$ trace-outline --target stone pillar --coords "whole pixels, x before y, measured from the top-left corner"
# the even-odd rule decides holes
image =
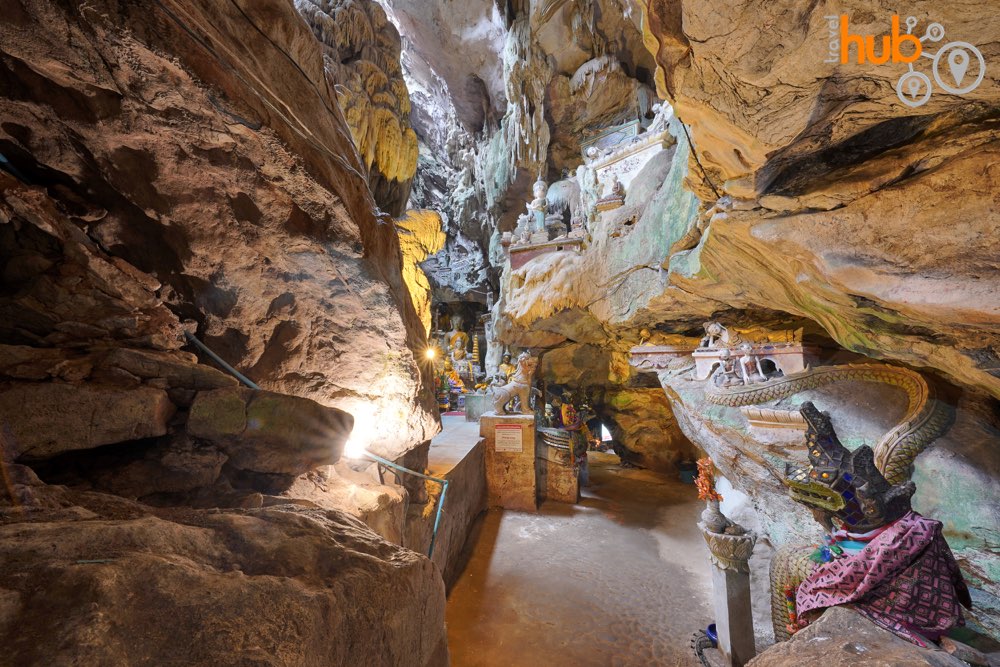
[[[718,639],[718,648],[731,667],[741,667],[754,657],[756,653],[750,593],[749,561],[757,537],[723,516],[716,504],[706,509],[699,526],[708,545],[713,566],[713,602]]]
[[[535,416],[531,414],[505,414],[487,413],[480,418],[480,434],[485,440],[485,464],[489,506],[532,511],[537,509],[537,488],[535,464]]]

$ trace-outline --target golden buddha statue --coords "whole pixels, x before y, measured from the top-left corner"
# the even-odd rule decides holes
[[[444,373],[451,387],[451,390],[457,392],[464,392],[465,386],[464,381],[456,370],[450,358],[446,358],[444,362]]]
[[[451,316],[452,328],[446,335],[447,346],[449,350],[454,350],[456,345],[456,341],[460,341],[462,349],[466,351],[468,347],[469,337],[462,329],[463,319],[458,315]]]
[[[516,371],[516,366],[511,363],[511,353],[505,353],[502,358],[502,362],[498,367],[498,371],[504,376],[505,380],[509,381],[511,377]]]

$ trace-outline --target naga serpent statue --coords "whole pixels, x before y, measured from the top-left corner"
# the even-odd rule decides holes
[[[909,479],[911,466],[917,455],[942,434],[950,423],[951,415],[940,402],[934,400],[927,382],[919,373],[905,368],[879,364],[860,364],[822,367],[811,369],[751,385],[724,387],[706,386],[705,397],[709,402],[730,407],[748,406],[788,397],[800,392],[843,381],[861,381],[882,383],[900,388],[906,393],[908,400],[906,412],[899,424],[883,436],[874,448],[876,465],[889,482],[894,484]]]
[[[920,645],[960,621],[959,602],[968,606],[968,593],[941,532],[941,524],[912,512],[909,502],[915,487],[909,479],[915,457],[948,428],[952,415],[947,406],[933,398],[928,384],[920,374],[905,368],[876,364],[821,367],[751,385],[705,388],[706,400],[719,405],[738,407],[768,402],[836,382],[852,380],[883,383],[903,389],[908,399],[907,410],[898,424],[880,439],[874,448],[863,446],[850,452],[839,441],[828,416],[807,402],[799,409],[806,424],[809,464],[802,467],[787,466],[783,481],[793,499],[811,509],[814,515],[831,533],[826,547],[785,546],[774,554],[771,567],[772,621],[777,642],[787,639],[820,609],[849,602],[874,622]],[[900,584],[925,586],[938,602],[938,611],[920,618],[896,592]],[[887,547],[897,559],[894,570],[875,557],[875,549],[862,548],[877,541],[879,554]],[[936,568],[949,573],[944,579],[926,573]],[[905,551],[921,544],[920,556]]]

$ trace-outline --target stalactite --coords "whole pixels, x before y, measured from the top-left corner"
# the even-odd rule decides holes
[[[548,125],[544,118],[545,89],[553,74],[553,68],[546,55],[534,40],[528,16],[522,15],[515,20],[508,32],[503,53],[503,68],[508,104],[506,113],[501,122],[500,134],[506,145],[506,160],[509,166],[502,174],[512,178],[516,168],[525,168],[537,173],[544,172],[550,135]],[[499,190],[506,190],[509,180],[505,183],[495,182]],[[491,157],[499,157],[491,149]]]
[[[587,61],[580,66],[573,75],[570,80],[570,89],[571,93],[575,94],[585,86],[588,86],[588,96],[592,91],[593,83],[598,74],[605,70],[616,71],[620,71],[621,67],[617,59],[608,55],[604,55]]]
[[[402,78],[396,78],[389,81],[389,89],[396,99],[399,106],[400,111],[403,116],[409,116],[411,109],[411,103],[406,85]]]
[[[370,97],[388,86],[388,77],[376,64],[366,60],[359,60],[353,63],[352,67],[359,75],[364,85],[364,89],[368,96]]]
[[[333,83],[360,156],[368,168],[373,192],[386,192],[394,201],[379,201],[379,205],[388,210],[402,211],[417,162],[417,141],[409,121],[411,105],[400,62],[400,38],[384,11],[374,0],[296,0],[296,6],[323,45],[327,72]],[[375,182],[380,179],[404,183],[403,187],[383,187]]]
[[[585,40],[592,37],[595,32],[596,22],[596,14],[593,0],[578,0],[572,4],[571,24],[571,28],[574,40],[578,45],[586,44]]]
[[[477,184],[482,190],[484,200],[488,209],[493,209],[498,206],[513,179],[517,159],[510,154],[509,146],[514,145],[509,142],[503,128],[492,134],[477,154],[476,161],[476,172],[481,176]]]

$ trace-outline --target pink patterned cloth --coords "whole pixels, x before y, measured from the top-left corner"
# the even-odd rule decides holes
[[[942,524],[910,511],[867,544],[861,551],[820,565],[800,584],[796,594],[796,608],[800,618],[811,611],[849,603],[878,625],[921,646],[927,646],[926,640],[936,641],[949,629],[963,623],[960,605],[971,608],[969,592],[956,562],[942,534]]]

